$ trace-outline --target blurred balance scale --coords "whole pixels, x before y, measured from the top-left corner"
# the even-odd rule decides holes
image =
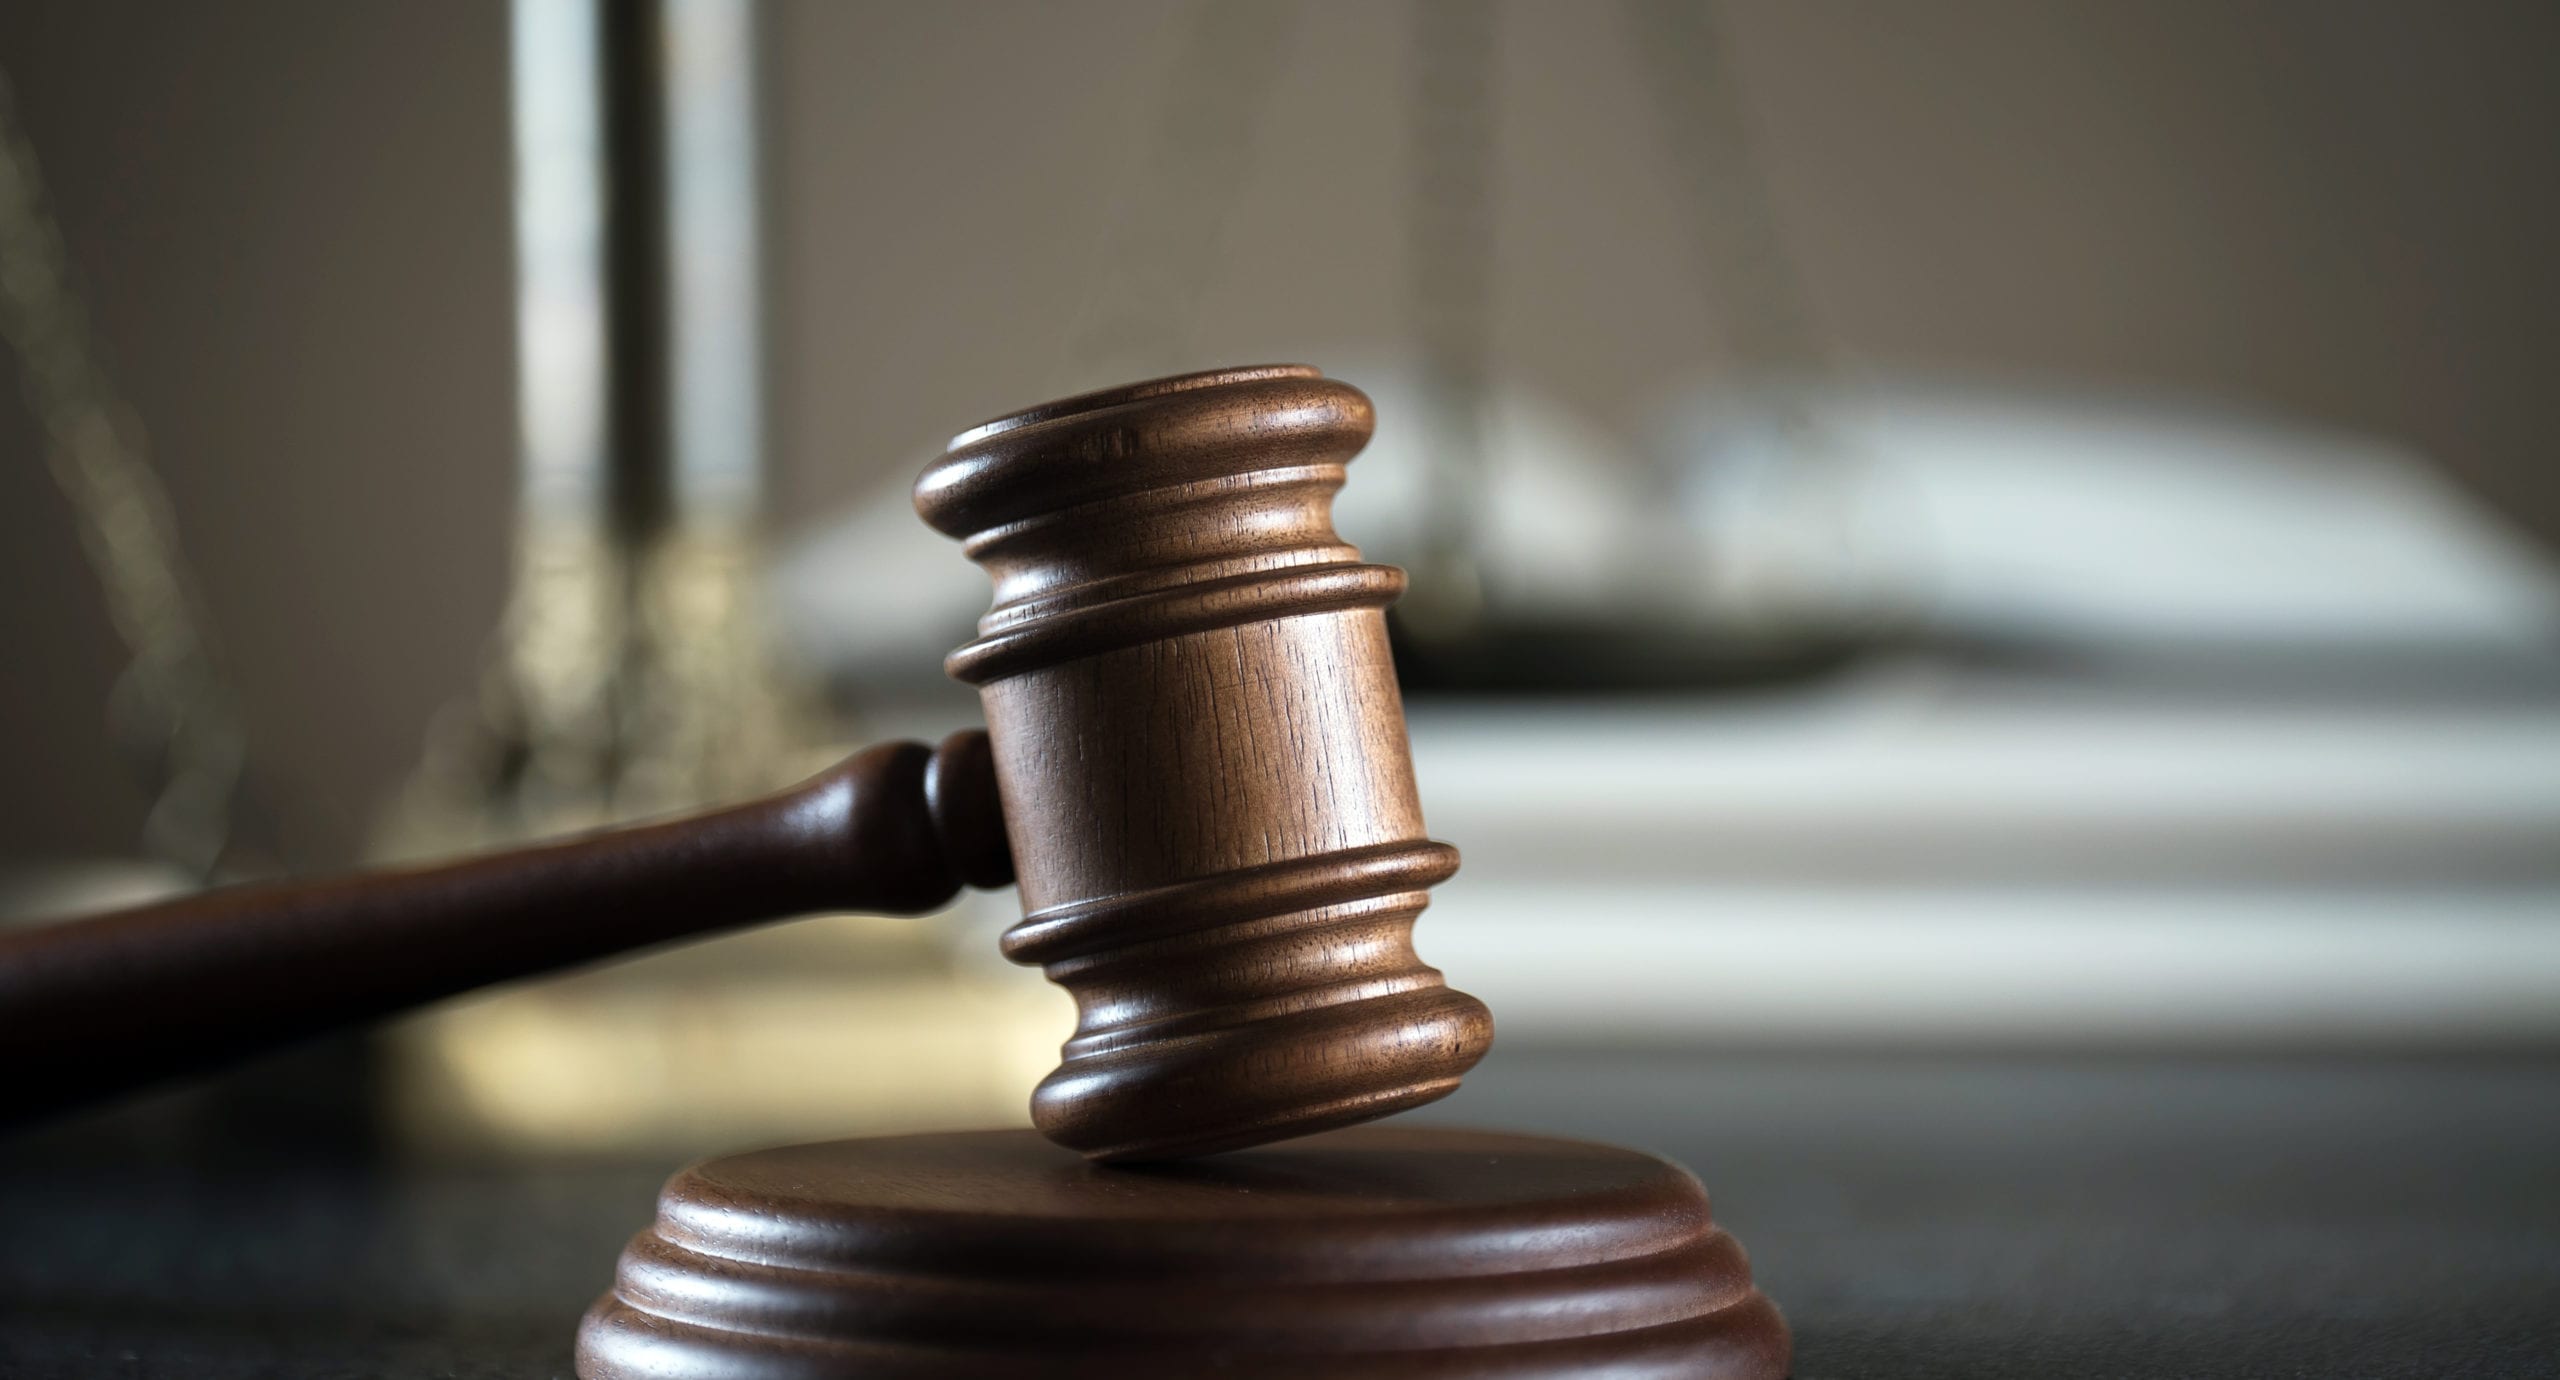
[[[370,856],[388,863],[605,825],[785,784],[835,758],[856,724],[830,716],[766,633],[762,543],[751,10],[721,3],[666,6],[649,32],[650,6],[514,6],[522,454],[513,581],[503,625],[474,693],[433,722],[420,763],[378,826]],[[986,953],[995,909],[964,903],[959,924],[851,914],[478,999],[395,1025],[372,1051],[338,1050],[324,1075],[298,1065],[278,1078],[329,1082],[327,1098],[380,1104],[409,1147],[432,1150],[663,1150],[709,1133],[783,1136],[807,1130],[1015,1121],[1068,1016],[1053,988]],[[279,871],[288,863],[251,788],[255,765],[144,429],[103,365],[28,143],[0,86],[0,333],[17,357],[49,461],[129,659],[104,707],[111,736],[146,791],[142,857],[22,866],[0,876],[0,926],[41,923]],[[666,273],[631,272],[655,247],[667,252]],[[665,54],[665,82],[606,79],[651,71]]]
[[[866,736],[939,736],[956,706],[913,715],[828,703],[767,618],[761,275],[753,6],[709,3],[650,5],[525,4],[512,7],[522,455],[515,573],[504,623],[476,693],[432,724],[422,759],[379,831],[378,858],[416,858],[603,825],[775,788],[808,775]],[[384,1104],[405,1145],[436,1152],[549,1151],[659,1153],[739,1140],[1023,1121],[1023,1103],[1072,1017],[1055,989],[992,954],[1002,905],[971,892],[944,918],[832,915],[467,1000],[396,1025],[381,1044]]]

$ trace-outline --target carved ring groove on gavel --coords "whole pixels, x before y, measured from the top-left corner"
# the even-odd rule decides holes
[[[931,911],[962,887],[1019,881],[1025,916],[1002,944],[1075,995],[1080,1025],[1033,1099],[1034,1122],[1053,1140],[1101,1160],[1168,1158],[1251,1145],[1383,1115],[1445,1095],[1490,1043],[1490,1014],[1417,958],[1410,927],[1458,854],[1425,836],[1382,612],[1404,589],[1402,571],[1365,562],[1332,528],[1330,501],[1373,425],[1367,398],[1310,368],[1281,365],[1180,376],[1066,399],[964,431],[918,481],[917,509],[992,575],[994,606],[946,669],[980,689],[989,730],[872,748],[802,786],[746,805],[436,866],[332,880],[242,886],[0,938],[0,1062],[14,1086],[0,1120],[21,1118],[485,985],[688,936],[820,910]]]

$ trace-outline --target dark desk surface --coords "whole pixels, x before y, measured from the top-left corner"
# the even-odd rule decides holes
[[[1667,1152],[1698,1170],[1795,1327],[1805,1380],[1911,1377],[2426,1377],[2560,1375],[2560,1064],[2459,1062],[2222,1062],[1755,1058],[1497,1053],[1436,1119],[1607,1139]],[[0,1149],[0,1374],[141,1377],[565,1377],[572,1327],[670,1167],[395,1170],[280,1162],[185,1166],[66,1162],[56,1141]]]

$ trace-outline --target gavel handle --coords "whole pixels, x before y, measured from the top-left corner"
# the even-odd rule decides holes
[[[232,886],[119,913],[0,935],[0,1126],[490,985],[689,936],[810,912],[922,913],[946,903],[962,885],[1001,886],[1012,879],[990,753],[984,732],[966,731],[931,749],[913,742],[876,746],[798,787],[742,805],[446,863],[321,880]]]

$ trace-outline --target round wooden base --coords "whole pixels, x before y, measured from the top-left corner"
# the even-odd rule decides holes
[[[1457,1130],[1368,1125],[1202,1161],[1130,1168],[1094,1165],[1026,1130],[854,1140],[711,1159],[676,1175],[663,1192],[658,1220],[624,1251],[615,1285],[583,1321],[576,1370],[585,1380],[1070,1376],[1506,1377],[1588,1375],[1780,1380],[1789,1370],[1790,1339],[1775,1308],[1753,1288],[1741,1246],[1713,1224],[1699,1183],[1676,1165],[1631,1151],[1587,1143]]]

